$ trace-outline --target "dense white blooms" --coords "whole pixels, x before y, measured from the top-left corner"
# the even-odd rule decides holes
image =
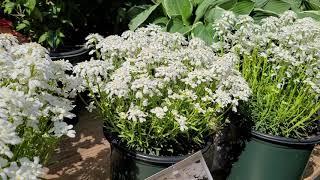
[[[291,11],[287,11],[279,17],[269,17],[261,20],[261,24],[255,24],[253,19],[249,16],[241,16],[237,17],[230,12],[224,14],[223,18],[214,24],[214,28],[217,32],[217,36],[220,41],[213,44],[214,51],[233,52],[238,52],[244,55],[248,55],[256,51],[259,55],[267,58],[269,62],[273,65],[274,75],[280,74],[284,67],[285,69],[285,78],[278,84],[278,88],[285,87],[285,82],[292,77],[295,77],[297,73],[301,73],[299,69],[300,67],[304,67],[304,72],[309,80],[299,79],[294,80],[298,83],[302,81],[310,85],[310,86],[315,92],[319,93],[320,85],[319,72],[320,66],[319,62],[320,58],[320,23],[310,17],[298,19],[296,14]]]
[[[75,137],[75,132],[70,125],[63,122],[63,118],[73,118],[75,115],[70,112],[74,106],[69,99],[75,96],[82,82],[76,77],[72,75],[68,75],[66,71],[74,70],[72,66],[69,62],[61,60],[52,62],[46,49],[36,43],[28,43],[19,45],[17,40],[11,35],[4,34],[0,34],[0,132],[0,175],[1,179],[36,179],[42,172],[42,167],[39,163],[39,158],[35,157],[33,162],[24,157],[20,157],[12,148],[24,142],[25,138],[30,134],[44,134],[51,138],[58,138],[64,135],[71,137]],[[11,158],[19,158],[19,162],[14,162]]]
[[[250,93],[250,89],[236,68],[237,57],[230,53],[220,56],[214,53],[211,47],[206,45],[201,39],[195,38],[187,41],[182,34],[163,32],[159,26],[151,25],[144,28],[140,28],[135,31],[126,31],[120,36],[115,35],[107,37],[101,40],[94,35],[88,37],[87,47],[92,47],[100,59],[78,64],[74,69],[77,77],[82,78],[83,91],[87,87],[98,102],[101,109],[110,121],[115,125],[114,130],[123,129],[119,133],[124,139],[129,133],[143,131],[142,137],[149,135],[153,138],[142,140],[147,146],[136,148],[140,150],[150,146],[149,141],[160,137],[151,133],[164,133],[163,137],[174,136],[180,133],[188,134],[188,130],[205,128],[211,130],[214,119],[209,117],[216,117],[231,106],[235,111],[239,100],[247,100]],[[147,129],[131,130],[143,126],[151,127]],[[129,143],[133,143],[132,137],[128,138]],[[150,147],[147,151],[160,147]],[[202,97],[208,97],[204,102]],[[156,146],[161,146],[159,142]]]

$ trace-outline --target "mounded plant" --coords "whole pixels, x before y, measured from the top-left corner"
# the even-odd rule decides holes
[[[74,106],[69,98],[75,96],[78,81],[76,77],[66,74],[66,71],[72,70],[72,65],[64,60],[52,62],[46,49],[38,44],[34,43],[28,43],[19,45],[17,40],[12,35],[6,34],[0,34],[0,179],[36,179],[43,174],[42,165],[48,162],[51,153],[55,148],[60,138],[64,135],[71,137],[76,136],[72,126],[64,122],[64,118],[71,118],[75,116],[70,112]]]
[[[311,18],[298,19],[296,13],[289,11],[278,17],[270,17],[262,20],[260,24],[254,24],[254,20],[248,16],[241,16],[237,17],[231,13],[225,14],[223,18],[215,24],[215,29],[217,33],[217,37],[220,41],[213,45],[215,51],[223,54],[232,51],[237,53],[241,60],[239,64],[239,69],[252,90],[252,97],[241,107],[241,113],[246,114],[254,123],[254,130],[271,135],[294,138],[306,138],[319,133],[320,89],[320,23]]]
[[[131,150],[156,155],[178,155],[190,153],[190,151],[201,149],[210,138],[212,134],[217,132],[226,119],[226,113],[231,110],[236,111],[239,101],[246,101],[250,94],[250,90],[246,83],[234,66],[237,61],[237,57],[230,53],[220,56],[215,55],[210,47],[206,46],[204,41],[197,38],[187,41],[180,33],[173,33],[163,32],[159,26],[151,25],[145,28],[140,28],[135,31],[126,31],[120,36],[111,36],[104,38],[95,34],[89,35],[87,45],[93,49],[91,53],[96,52],[98,60],[93,59],[75,66],[74,71],[78,77],[83,79],[82,90],[88,89],[93,100],[88,106],[89,110],[96,106],[102,117],[107,131],[120,141],[122,145]]]

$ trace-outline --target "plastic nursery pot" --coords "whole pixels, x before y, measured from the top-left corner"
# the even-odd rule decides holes
[[[143,180],[148,177],[184,159],[190,155],[180,156],[155,156],[137,152],[130,151],[122,146],[114,139],[112,139],[104,130],[104,134],[111,144],[111,174],[113,180]],[[212,143],[208,142],[205,148],[201,150],[204,158],[206,161],[209,170],[212,165],[213,158],[213,154]]]
[[[320,142],[320,136],[319,136],[305,140],[300,140],[269,135],[253,131],[252,130],[252,138],[247,144],[243,152],[240,156],[238,161],[233,165],[230,176],[229,175],[228,180],[296,180],[300,179],[302,175],[311,153],[313,148],[315,144]]]
[[[70,63],[74,65],[85,60],[87,60],[89,59],[89,55],[88,54],[89,50],[83,46],[81,44],[80,46],[76,46],[64,47],[63,49],[58,52],[50,52],[50,54],[49,54],[52,60],[58,60],[62,59],[69,60]]]

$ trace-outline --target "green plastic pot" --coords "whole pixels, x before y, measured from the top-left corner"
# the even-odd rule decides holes
[[[106,137],[109,141],[111,145],[111,170],[112,180],[143,180],[148,177],[152,175],[188,157],[190,155],[180,156],[156,156],[150,155],[143,153],[130,151],[119,144],[117,140],[111,138],[105,133]],[[209,168],[209,170],[212,165],[213,159],[213,152],[212,143],[208,142],[206,147],[202,151],[203,156],[206,161],[207,165]]]
[[[229,175],[228,180],[299,180],[302,175],[311,153],[313,148],[316,143],[319,143],[320,137],[316,137],[306,140],[300,140],[269,135],[253,131],[251,140],[247,144],[244,150],[240,156],[238,161],[233,165],[230,176]]]

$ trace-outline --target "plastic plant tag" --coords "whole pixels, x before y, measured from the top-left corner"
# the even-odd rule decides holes
[[[183,160],[163,170],[145,179],[146,180],[213,180],[209,170],[203,157],[201,151],[199,151],[194,154]]]

